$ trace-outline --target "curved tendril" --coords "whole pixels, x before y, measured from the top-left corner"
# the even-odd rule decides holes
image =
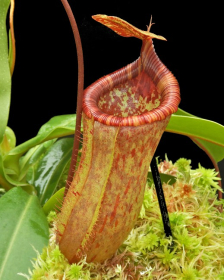
[[[12,76],[14,69],[15,65],[16,51],[15,43],[14,28],[13,21],[15,5],[15,0],[11,0],[10,12],[9,19],[10,31],[11,35],[12,51],[12,61],[10,66],[10,70],[11,76]]]
[[[78,89],[77,98],[76,119],[76,124],[73,148],[71,162],[67,180],[65,190],[64,196],[66,196],[68,190],[73,178],[77,161],[78,152],[79,148],[80,136],[81,121],[83,93],[84,81],[84,68],[83,53],[81,41],[76,21],[70,6],[67,0],[61,0],[62,3],[69,19],[73,32],[76,45],[77,56],[78,62]]]

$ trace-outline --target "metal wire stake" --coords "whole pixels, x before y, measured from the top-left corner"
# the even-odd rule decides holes
[[[151,169],[152,175],[154,182],[158,199],[160,210],[162,217],[163,224],[166,237],[172,237],[172,233],[170,224],[168,212],[164,194],[160,177],[158,169],[157,164],[155,157],[154,156],[151,162]]]

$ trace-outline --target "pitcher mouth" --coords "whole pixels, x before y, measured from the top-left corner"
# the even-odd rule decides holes
[[[83,110],[86,115],[91,118],[106,125],[117,126],[136,126],[151,123],[157,121],[162,121],[173,113],[177,111],[180,100],[180,94],[178,82],[171,72],[165,67],[156,54],[151,40],[143,42],[141,57],[134,62],[121,69],[98,80],[86,89],[84,93]]]

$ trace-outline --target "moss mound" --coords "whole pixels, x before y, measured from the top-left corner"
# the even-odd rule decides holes
[[[41,253],[33,263],[33,271],[30,271],[30,275],[25,277],[32,280],[57,279],[71,280],[76,279],[95,279],[99,280],[114,279],[136,279],[169,280],[177,279],[182,280],[211,279],[218,280],[224,279],[224,212],[221,210],[224,205],[224,200],[217,200],[218,179],[214,170],[206,169],[199,165],[198,169],[193,170],[190,165],[192,161],[184,159],[180,159],[174,164],[167,159],[159,164],[159,170],[164,173],[173,175],[177,178],[175,184],[163,183],[163,187],[166,199],[169,214],[173,237],[169,239],[165,237],[163,226],[153,181],[149,180],[146,187],[143,205],[137,222],[134,229],[130,233],[127,239],[112,258],[106,261],[102,264],[86,263],[84,258],[80,263],[70,265],[66,260],[55,243],[54,227],[52,227],[52,233],[49,246]],[[51,224],[56,214],[52,213],[48,216]]]

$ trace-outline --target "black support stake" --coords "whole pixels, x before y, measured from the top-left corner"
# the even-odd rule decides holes
[[[154,182],[158,199],[160,210],[162,217],[164,229],[167,238],[168,237],[172,237],[172,233],[170,224],[168,212],[164,194],[160,177],[158,169],[157,164],[155,157],[154,156],[151,162],[151,169],[152,175]]]

